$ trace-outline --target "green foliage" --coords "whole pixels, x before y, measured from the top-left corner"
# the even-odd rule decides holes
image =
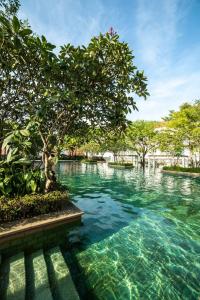
[[[132,163],[128,163],[119,161],[114,161],[116,162],[108,162],[108,165],[134,165]]]
[[[98,163],[97,162],[96,158],[95,160],[91,158],[92,159],[83,159],[81,162],[83,163],[94,164]]]
[[[44,178],[43,174],[40,169],[34,168],[29,158],[30,149],[32,144],[29,139],[30,137],[30,131],[27,129],[18,130],[20,129],[16,128],[5,139],[3,143],[3,147],[7,150],[7,154],[6,159],[0,162],[0,195],[13,196],[39,192],[44,190]]]
[[[81,155],[71,156],[63,154],[60,154],[59,159],[60,160],[73,160],[80,161],[84,159],[86,157]]]
[[[146,154],[153,151],[157,148],[157,136],[156,127],[157,123],[152,121],[145,121],[141,120],[143,121],[136,121],[131,123],[128,127],[126,133],[126,137],[127,147],[137,153],[140,159],[140,161],[143,167],[144,167]]]
[[[172,171],[183,172],[196,173],[200,173],[200,168],[189,168],[178,166],[164,166],[163,169],[164,170]]]
[[[196,100],[194,104],[185,103],[181,105],[179,111],[171,111],[169,115],[166,119],[167,121],[166,125],[168,129],[167,135],[163,136],[163,141],[166,140],[166,142],[160,144],[162,148],[166,143],[166,149],[172,149],[169,151],[179,154],[183,148],[188,149],[190,154],[190,164],[193,166],[198,166],[200,163],[199,161],[195,161],[194,154],[200,151],[200,129],[199,131],[200,123],[200,101]]]
[[[19,0],[0,0],[0,13],[3,14],[4,14],[8,17],[15,15],[19,9],[20,5],[20,4]]]
[[[33,217],[39,215],[62,210],[66,205],[69,198],[66,192],[55,191],[47,194],[38,194],[21,196],[21,197],[10,198],[6,196],[0,196],[0,223],[2,223],[21,219]]]
[[[92,160],[96,160],[98,162],[105,162],[106,161],[104,157],[100,156],[92,156]]]
[[[181,131],[171,128],[166,128],[162,130],[157,134],[157,140],[159,145],[159,149],[162,151],[166,152],[175,157],[178,157],[182,155],[184,148],[184,136]]]
[[[93,155],[96,154],[100,153],[101,151],[101,145],[99,143],[92,140],[82,146],[80,147],[80,151],[87,153],[89,152],[89,153]]]
[[[134,56],[126,43],[120,41],[117,34],[101,34],[97,37],[92,38],[87,46],[75,47],[69,44],[62,46],[58,55],[52,50],[56,47],[48,42],[44,36],[39,37],[31,31],[30,27],[15,16],[11,19],[1,14],[0,21],[0,43],[1,47],[0,66],[1,71],[0,98],[0,105],[2,109],[0,113],[0,120],[16,120],[23,126],[30,120],[37,124],[37,131],[42,144],[43,158],[46,182],[46,190],[53,189],[55,177],[52,172],[53,164],[52,157],[57,155],[63,142],[65,136],[80,136],[80,131],[87,130],[89,123],[92,128],[102,128],[106,131],[124,129],[127,123],[126,114],[137,107],[133,95],[146,98],[148,94],[147,87],[147,80],[143,72],[138,71],[134,63]]]
[[[133,168],[133,164],[128,162],[114,161],[115,162],[110,162],[107,164],[111,167],[116,167],[116,168],[118,167],[121,168],[119,167],[124,168],[129,168],[127,169],[132,168]]]

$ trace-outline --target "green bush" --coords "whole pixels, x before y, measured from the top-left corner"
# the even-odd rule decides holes
[[[80,161],[82,160],[86,157],[84,156],[79,155],[75,156],[71,156],[63,154],[61,154],[58,159],[59,160],[70,160],[75,161],[73,160]]]
[[[83,163],[87,163],[96,164],[97,162],[97,160],[89,159],[84,159],[80,161]]]
[[[10,134],[4,139],[2,147],[6,149],[7,153],[5,159],[0,161],[0,196],[2,195],[11,197],[21,195],[43,192],[45,183],[44,173],[38,168],[34,166],[30,159],[31,149],[32,144],[30,140],[31,132],[27,129],[23,129],[19,130],[17,125],[15,125],[14,128]]]
[[[200,168],[189,168],[178,166],[164,166],[163,169],[164,170],[172,171],[183,172],[198,173],[200,173]]]
[[[0,223],[3,223],[21,219],[28,218],[39,215],[62,210],[65,206],[69,198],[67,192],[56,191],[46,194],[35,194],[22,196],[20,197],[10,198],[6,196],[0,196]]]
[[[105,158],[104,158],[101,156],[93,156],[91,159],[98,162],[105,162],[106,161]]]
[[[109,162],[108,165],[113,166],[122,166],[129,167],[133,167],[133,164],[128,162]]]

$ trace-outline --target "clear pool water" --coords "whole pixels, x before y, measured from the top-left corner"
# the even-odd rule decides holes
[[[60,181],[69,187],[70,193],[73,200],[85,213],[83,220],[84,225],[76,231],[71,233],[71,240],[77,262],[82,270],[82,279],[89,290],[88,299],[112,300],[145,299],[168,299],[172,300],[179,299],[200,299],[200,179],[162,174],[158,171],[146,170],[144,174],[141,170],[118,170],[110,168],[105,164],[87,165],[76,163],[60,163],[58,172]]]

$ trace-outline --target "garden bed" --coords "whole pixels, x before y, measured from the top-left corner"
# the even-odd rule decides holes
[[[0,196],[0,224],[13,221],[18,220],[34,217],[39,215],[48,214],[48,213],[61,211],[66,208],[69,201],[69,197],[67,192],[59,191],[55,191],[47,194],[34,194],[22,196],[14,197]]]
[[[128,169],[133,168],[133,164],[132,163],[122,162],[109,162],[108,165],[109,167],[123,169]]]
[[[97,164],[97,160],[89,159],[85,159],[81,161],[82,163],[89,164]]]
[[[185,175],[193,177],[200,177],[200,168],[188,168],[177,166],[164,166],[162,170],[162,173],[170,174],[181,175]]]
[[[43,244],[44,242],[48,244],[49,235],[53,235],[55,239],[59,238],[60,231],[55,233],[54,234],[54,230],[58,230],[55,228],[61,228],[62,226],[62,231],[67,232],[65,231],[73,226],[80,225],[83,212],[72,203],[68,200],[67,204],[63,210],[46,214],[40,215],[33,217],[0,224],[0,251],[5,248],[8,249],[5,251],[14,251],[19,248],[21,250],[29,246],[31,247],[36,246],[37,249],[41,243]],[[38,234],[40,238],[38,239]],[[39,245],[34,245],[37,243]]]

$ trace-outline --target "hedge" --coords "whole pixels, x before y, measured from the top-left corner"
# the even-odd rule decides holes
[[[113,166],[129,166],[133,167],[133,164],[132,163],[124,162],[109,162],[108,165]]]
[[[71,156],[63,154],[62,153],[59,157],[59,160],[68,160],[75,161],[73,160],[78,161],[80,161],[84,159],[86,157],[82,155],[75,156]]]
[[[189,168],[178,166],[165,166],[164,165],[163,170],[173,171],[182,172],[197,173],[200,173],[200,168],[189,167]]]
[[[58,211],[64,209],[69,199],[68,192],[55,191],[47,194],[35,194],[27,195],[19,197],[11,198],[4,196],[0,196],[0,223],[3,223],[21,219],[28,218],[40,215]]]
[[[80,162],[84,163],[88,163],[95,164],[97,163],[97,160],[89,159],[84,159]]]

